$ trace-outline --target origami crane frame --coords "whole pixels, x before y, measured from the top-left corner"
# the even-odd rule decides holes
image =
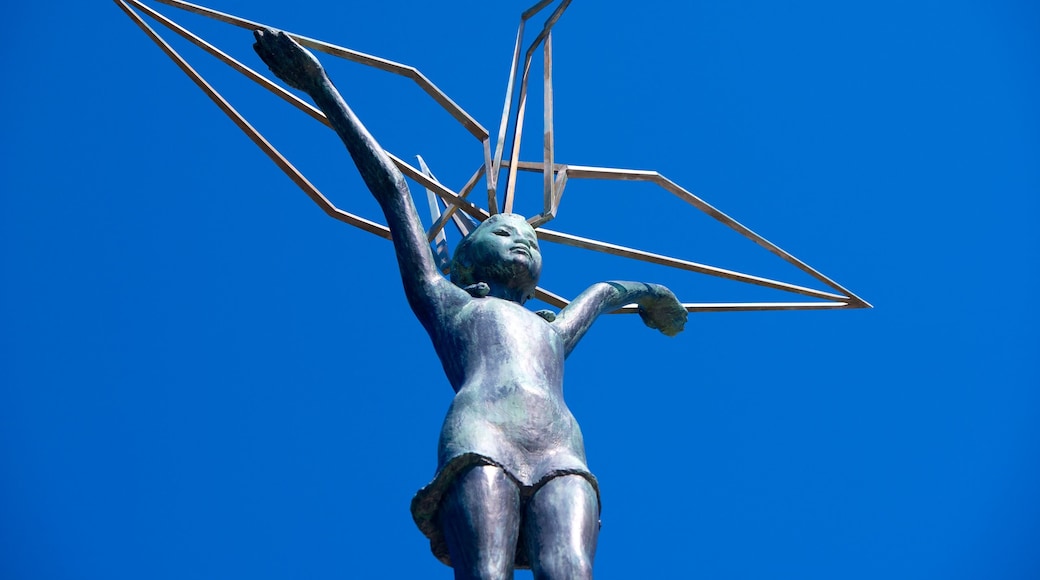
[[[543,212],[528,219],[541,240],[784,291],[816,299],[811,302],[683,303],[688,312],[870,308],[868,303],[824,275],[657,172],[559,164],[554,161],[552,57],[552,29],[572,0],[561,0],[520,60],[526,22],[556,0],[542,0],[521,15],[498,135],[493,152],[490,133],[416,68],[289,32],[304,47],[412,79],[482,144],[484,162],[457,193],[438,181],[420,156],[418,169],[389,153],[390,158],[407,177],[426,188],[433,223],[427,232],[442,270],[449,262],[444,226],[451,220],[463,236],[476,224],[499,212],[499,177],[504,167],[507,172],[501,211],[513,212],[517,173],[523,171],[543,173]],[[569,179],[598,179],[651,182],[661,187],[826,285],[835,292],[823,291],[551,230],[542,226],[557,216],[564,189]],[[115,0],[122,10],[226,113],[238,127],[329,216],[389,240],[389,228],[336,207],[141,17],[138,10],[325,125],[330,124],[322,112],[138,0]],[[519,159],[532,62],[539,47],[544,55],[544,153],[542,162],[526,162]],[[271,27],[180,0],[154,1],[249,30]],[[561,309],[569,303],[566,299],[540,287],[535,297]],[[467,199],[483,178],[487,191],[487,210]],[[504,159],[505,143],[511,132],[510,158]],[[635,305],[628,305],[618,312],[637,312]]]

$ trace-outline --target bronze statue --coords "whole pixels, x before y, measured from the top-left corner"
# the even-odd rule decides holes
[[[599,526],[599,494],[596,480],[587,467],[581,431],[562,398],[563,362],[599,315],[635,302],[646,325],[672,336],[683,330],[688,312],[670,291],[661,285],[618,281],[595,283],[557,314],[533,312],[522,306],[534,293],[542,265],[536,233],[522,216],[496,213],[460,242],[451,264],[450,282],[439,271],[404,177],[350,109],[315,57],[283,32],[257,29],[255,49],[276,76],[313,99],[345,144],[365,182],[382,209],[390,229],[408,303],[430,336],[456,395],[441,430],[437,476],[413,499],[412,514],[437,557],[454,568],[456,578],[511,578],[515,567],[531,567],[536,579],[590,579]]]

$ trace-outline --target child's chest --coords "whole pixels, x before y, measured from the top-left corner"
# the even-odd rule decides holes
[[[449,331],[460,349],[469,352],[480,350],[508,351],[512,356],[531,357],[548,361],[558,359],[562,361],[562,340],[554,328],[544,319],[516,303],[493,298],[476,299],[462,309],[452,321]]]

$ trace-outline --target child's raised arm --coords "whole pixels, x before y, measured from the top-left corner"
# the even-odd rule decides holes
[[[292,87],[307,93],[326,115],[330,123],[345,144],[365,183],[379,204],[388,222],[409,304],[425,326],[449,297],[465,297],[464,293],[442,277],[437,268],[424,230],[402,174],[348,106],[316,58],[284,32],[262,29],[254,32],[256,40],[254,48],[273,73]]]
[[[648,327],[656,329],[669,336],[674,336],[684,329],[688,313],[671,291],[662,285],[621,281],[611,281],[594,284],[584,291],[563,309],[552,324],[563,335],[566,356],[571,352],[599,315],[610,312],[632,303],[639,305],[639,314]]]

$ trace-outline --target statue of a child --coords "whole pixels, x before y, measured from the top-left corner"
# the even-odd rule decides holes
[[[520,215],[500,214],[490,217],[459,244],[452,264],[450,281],[441,276],[403,176],[347,105],[314,57],[283,32],[258,29],[254,48],[273,73],[291,86],[310,95],[339,134],[388,221],[408,303],[430,336],[455,395],[441,431],[437,475],[412,501],[412,514],[437,557],[454,568],[456,578],[511,578],[515,567],[532,567],[536,579],[590,579],[599,525],[599,497],[596,481],[587,468],[581,432],[562,396],[563,362],[599,315],[635,302],[646,325],[672,336],[683,329],[688,314],[672,293],[661,285],[627,282],[605,282],[592,285],[555,317],[538,315],[522,306],[534,294],[542,266],[536,233]]]

